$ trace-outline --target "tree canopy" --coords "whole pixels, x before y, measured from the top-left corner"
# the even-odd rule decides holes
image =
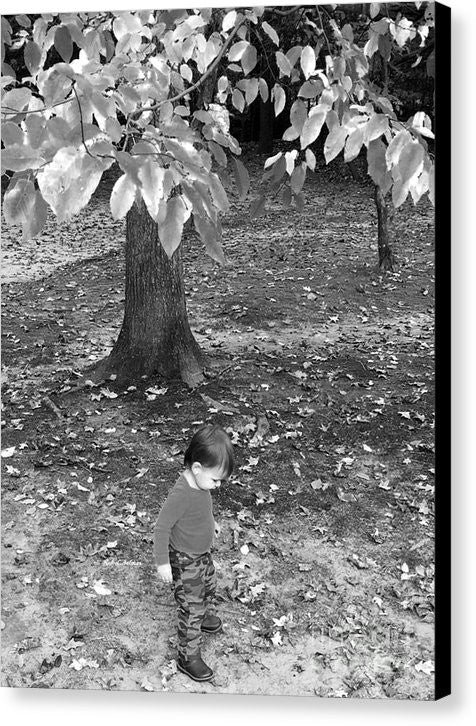
[[[105,171],[116,162],[122,173],[111,192],[110,209],[114,219],[123,218],[140,197],[157,226],[160,242],[170,257],[180,243],[185,223],[191,219],[211,258],[223,262],[220,215],[228,210],[228,172],[231,167],[242,200],[247,196],[249,175],[240,159],[241,147],[230,131],[230,112],[239,114],[258,100],[272,100],[275,116],[289,111],[289,125],[282,136],[290,148],[266,159],[266,177],[283,189],[283,202],[301,207],[306,173],[317,165],[311,145],[326,131],[324,153],[327,164],[340,154],[349,162],[366,149],[369,175],[384,194],[390,193],[394,206],[400,206],[410,194],[415,203],[426,193],[433,201],[434,169],[430,145],[433,138],[431,118],[423,109],[406,119],[398,118],[385,81],[379,86],[368,71],[377,56],[387,63],[395,49],[413,56],[418,65],[431,37],[434,22],[431,4],[419,3],[305,6],[114,12],[47,13],[2,17],[2,172],[12,175],[2,205],[7,222],[22,224],[24,238],[40,234],[50,208],[61,222],[84,209]],[[207,80],[213,83],[212,101],[199,102],[199,95]],[[288,28],[300,28],[300,42],[296,42]],[[432,54],[425,53],[428,72],[432,72]],[[251,212],[258,214],[263,200],[257,200]]]

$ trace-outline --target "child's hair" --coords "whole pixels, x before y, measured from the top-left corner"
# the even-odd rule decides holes
[[[218,467],[222,468],[226,475],[230,476],[233,470],[234,463],[233,458],[233,447],[227,433],[218,425],[207,424],[200,427],[194,434],[184,455],[184,462],[185,466],[190,467],[194,462],[198,462],[204,466],[209,468]]]

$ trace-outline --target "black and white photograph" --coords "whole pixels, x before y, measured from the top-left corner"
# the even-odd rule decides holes
[[[450,147],[450,8],[440,3],[419,2],[215,7],[162,5],[101,10],[85,3],[64,11],[59,3],[36,2],[35,12],[22,12],[21,3],[2,15],[1,166],[2,178],[1,646],[2,688],[153,693],[433,701],[450,694]]]

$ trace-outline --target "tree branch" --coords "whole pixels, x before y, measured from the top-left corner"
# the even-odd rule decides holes
[[[71,102],[74,99],[71,97],[48,107],[46,106],[42,107],[44,108],[25,111],[19,111],[11,108],[7,106],[4,106],[1,111],[2,115],[8,116],[21,114],[24,115],[38,113],[42,113],[49,110],[61,105]]]
[[[293,6],[293,7],[286,11],[279,10],[276,8],[266,8],[268,11],[280,16],[287,16],[295,12],[303,7],[304,6],[298,5],[297,6]]]
[[[82,110],[79,98],[75,87],[75,83],[73,83],[72,88],[74,93],[76,97],[77,102],[80,116],[80,126],[81,130],[82,142],[87,154],[93,158],[94,157],[89,150],[86,144],[84,133]]]
[[[327,46],[330,57],[332,54],[329,41],[327,36],[324,30],[323,22],[319,7],[318,5],[315,5],[318,14],[321,26],[321,27]]]
[[[197,82],[180,93],[175,96],[168,98],[144,108],[137,112],[138,116],[145,112],[156,110],[166,103],[168,102],[172,103],[181,99],[200,87],[206,79],[214,70],[222,58],[226,50],[237,33],[246,20],[246,18],[244,18],[232,31],[222,47],[218,55],[206,71]]]

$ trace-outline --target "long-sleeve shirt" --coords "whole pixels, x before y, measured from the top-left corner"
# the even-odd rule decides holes
[[[169,543],[174,549],[191,554],[202,554],[208,551],[212,545],[214,534],[214,520],[212,506],[212,498],[209,491],[192,488],[182,473],[168,495],[160,511],[154,530],[154,558],[157,565],[169,564]]]

